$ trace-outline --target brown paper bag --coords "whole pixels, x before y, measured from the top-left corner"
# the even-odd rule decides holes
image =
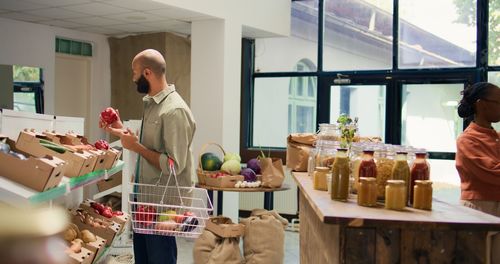
[[[316,140],[316,134],[308,133],[301,133],[297,134],[290,134],[287,139],[286,162],[287,167],[292,169],[294,171],[304,172],[307,171],[309,153],[313,146]]]
[[[210,231],[205,229],[195,242],[193,248],[193,259],[195,264],[219,264],[223,263],[234,264],[241,264],[245,262],[241,254],[239,246],[239,238],[223,238],[216,235]]]
[[[278,158],[261,158],[260,160],[262,179],[262,186],[272,188],[280,188],[284,180],[285,176],[283,168],[282,160]]]
[[[280,216],[276,211],[269,211],[262,209],[254,209],[250,217],[242,220],[241,223],[245,224],[245,235],[243,239],[243,247],[246,264],[252,264],[271,263],[276,264],[283,263],[284,257],[284,243],[285,229],[288,223],[288,221]]]

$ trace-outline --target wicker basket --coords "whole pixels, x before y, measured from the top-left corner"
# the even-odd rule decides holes
[[[226,154],[226,153],[222,146],[217,143],[213,142],[209,142],[209,143],[204,144],[201,149],[200,152],[198,159],[198,166],[197,171],[198,183],[202,185],[207,185],[206,178],[208,174],[216,173],[219,171],[207,171],[203,170],[202,166],[201,157],[202,155],[209,146],[213,145],[217,147],[221,151],[223,156]]]

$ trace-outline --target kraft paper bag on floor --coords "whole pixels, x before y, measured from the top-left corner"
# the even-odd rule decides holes
[[[261,158],[260,160],[262,179],[262,187],[277,188],[281,187],[285,177],[282,160],[278,158]]]
[[[204,230],[195,242],[193,249],[193,258],[195,264],[240,264],[244,263],[244,261],[240,251],[239,244],[239,238],[223,238],[216,235],[210,231]]]
[[[294,171],[303,172],[307,171],[307,167],[308,163],[309,153],[313,146],[316,140],[316,134],[308,133],[299,133],[297,134],[290,134],[287,139],[286,162],[286,166]]]
[[[245,224],[245,234],[243,238],[243,245],[246,264],[252,264],[271,263],[276,264],[283,263],[284,255],[284,243],[285,229],[288,223],[288,221],[282,217],[275,211],[269,211],[262,209],[254,209],[250,217],[242,220],[241,223]]]

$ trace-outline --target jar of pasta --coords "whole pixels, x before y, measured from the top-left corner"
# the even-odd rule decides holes
[[[377,172],[376,180],[377,190],[377,198],[380,200],[384,200],[385,196],[385,189],[387,180],[391,179],[391,175],[394,164],[394,153],[392,149],[391,145],[380,145],[375,148],[374,158],[375,160]]]

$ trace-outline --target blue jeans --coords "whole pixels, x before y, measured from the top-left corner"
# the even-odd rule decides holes
[[[135,264],[176,264],[177,260],[177,249],[175,237],[171,236],[147,235],[135,233],[133,235],[133,241]]]

